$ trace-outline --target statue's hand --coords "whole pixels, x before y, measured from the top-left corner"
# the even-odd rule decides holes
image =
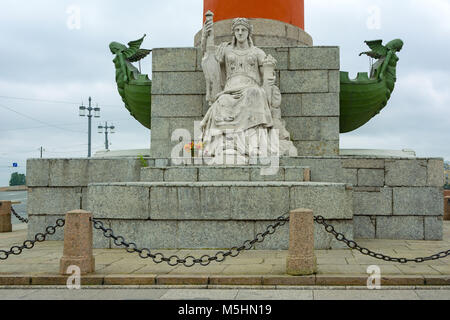
[[[204,25],[203,31],[203,35],[202,33],[203,38],[207,38],[210,34],[212,30],[213,26],[213,21],[211,20],[207,20]]]

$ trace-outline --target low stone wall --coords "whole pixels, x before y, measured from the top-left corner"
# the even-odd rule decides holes
[[[339,75],[340,61],[338,47],[261,47],[265,52],[272,55],[278,61],[277,70],[277,83],[283,95],[283,99],[281,109],[283,118],[286,122],[286,128],[291,133],[291,137],[301,156],[337,156],[339,152],[339,102],[340,80]],[[180,142],[171,142],[172,133],[177,129],[187,129],[194,140],[194,122],[202,120],[208,108],[205,98],[206,87],[204,75],[201,68],[201,51],[197,48],[162,48],[153,50],[152,101],[152,117],[151,156],[158,158],[170,158],[173,147]]]
[[[312,182],[327,182],[353,184],[353,220],[349,218],[333,222],[342,227],[337,230],[350,235],[354,226],[355,238],[442,240],[442,233],[444,205],[442,200],[443,190],[443,159],[355,157],[298,157],[280,159],[280,166],[310,167]],[[141,178],[141,161],[133,158],[95,159],[85,159],[29,159],[27,165],[29,235],[33,236],[64,215],[68,211],[76,209],[88,209],[88,185],[94,183],[129,182],[139,182]],[[170,159],[152,158],[147,160],[149,167],[170,166]],[[120,227],[124,225],[123,219],[110,217],[104,219],[107,225]],[[109,247],[111,243],[94,232],[96,247]],[[263,227],[263,222],[251,222],[250,229],[254,231],[257,226]],[[145,226],[150,228],[151,223],[144,218],[139,230]],[[63,239],[60,231],[53,239]],[[325,233],[322,237],[318,232],[317,237],[324,239]],[[138,222],[130,218],[130,224]],[[287,227],[284,237],[289,234]],[[326,237],[325,243],[332,240]]]
[[[427,240],[442,240],[442,232],[443,204],[442,200],[443,184],[443,159],[436,159],[364,158],[343,158],[342,161],[346,182],[354,184],[354,231],[355,237],[360,238]]]

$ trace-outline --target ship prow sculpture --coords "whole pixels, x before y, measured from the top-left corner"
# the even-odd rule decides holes
[[[355,80],[350,80],[348,72],[340,72],[340,78],[341,89],[340,96],[340,132],[345,133],[353,131],[361,127],[367,123],[381,111],[386,105],[391,96],[395,86],[396,80],[396,69],[399,59],[396,54],[403,48],[403,40],[397,39],[390,42],[385,46],[382,45],[382,40],[368,41],[364,42],[370,47],[371,51],[361,53],[360,55],[366,55],[377,60],[373,66],[370,75],[366,72],[359,72]]]
[[[150,54],[151,50],[140,48],[146,35],[137,40],[129,42],[127,46],[117,42],[112,42],[109,46],[112,53],[116,55],[113,61],[116,69],[116,81],[119,93],[127,109],[134,118],[147,128],[151,129],[151,85],[152,83],[147,74],[143,74],[131,63],[140,61]]]
[[[382,40],[366,41],[371,51],[360,53],[378,60],[373,65],[370,72],[359,72],[356,79],[350,79],[348,72],[340,71],[340,133],[346,133],[356,130],[364,125],[381,112],[388,102],[394,89],[396,81],[396,70],[399,59],[396,54],[403,49],[403,40],[396,39],[383,46]],[[113,60],[116,70],[116,79],[118,90],[127,109],[133,117],[145,127],[151,130],[151,81],[146,74],[142,74],[132,63],[143,59],[152,51],[140,48],[146,35],[144,37],[128,43],[128,47],[118,42],[111,42],[110,47],[111,52],[117,56]]]

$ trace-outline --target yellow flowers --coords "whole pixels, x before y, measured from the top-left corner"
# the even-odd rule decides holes
[[[199,142],[196,144],[193,142],[190,143],[185,145],[184,148],[187,151],[202,150],[203,148],[203,143],[201,142]]]

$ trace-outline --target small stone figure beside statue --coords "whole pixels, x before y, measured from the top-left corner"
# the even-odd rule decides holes
[[[218,46],[214,45],[213,14],[208,11],[203,29],[202,46],[203,54],[202,67],[205,75],[207,86],[207,101],[210,107],[201,123],[203,153],[203,157],[215,159],[211,164],[224,164],[224,159],[232,159],[232,163],[225,164],[248,164],[251,159],[266,157],[297,156],[297,150],[293,144],[281,118],[281,94],[279,88],[275,85],[276,77],[276,60],[270,55],[266,55],[264,51],[254,46],[252,39],[252,26],[247,18],[235,18],[232,25],[232,41],[228,43],[223,43]]]

